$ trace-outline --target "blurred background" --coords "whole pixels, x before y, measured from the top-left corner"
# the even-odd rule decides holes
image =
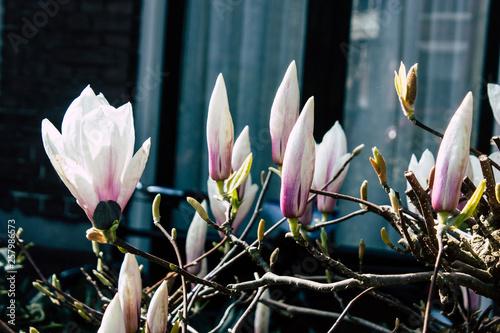
[[[301,91],[301,108],[310,95],[315,97],[315,137],[317,142],[338,119],[346,132],[349,152],[363,142],[366,150],[352,162],[341,192],[358,197],[361,183],[368,179],[370,200],[379,204],[389,204],[368,159],[376,145],[388,162],[389,184],[403,196],[407,186],[403,176],[413,152],[418,158],[426,148],[436,155],[440,140],[412,125],[403,115],[394,88],[394,72],[402,61],[409,67],[418,62],[418,94],[415,113],[418,120],[441,132],[468,91],[474,94],[475,113],[472,144],[485,153],[491,150],[489,138],[500,131],[492,116],[486,93],[486,83],[498,81],[500,16],[500,2],[484,0],[443,0],[439,1],[359,0],[346,1],[296,0],[196,0],[186,1],[140,0],[60,0],[22,1],[0,0],[1,55],[0,60],[0,182],[0,215],[3,226],[8,219],[16,219],[16,227],[24,228],[24,240],[35,242],[40,260],[56,267],[78,266],[93,256],[85,232],[91,225],[51,166],[42,146],[40,128],[42,119],[47,118],[59,129],[65,110],[87,85],[101,92],[115,108],[129,101],[133,103],[136,131],[136,148],[150,136],[152,141],[150,157],[141,182],[144,187],[155,185],[178,190],[164,197],[162,223],[169,228],[176,227],[182,240],[194,212],[183,200],[185,190],[200,198],[205,196],[208,176],[205,128],[208,103],[217,75],[223,73],[236,135],[248,124],[254,157],[251,176],[258,184],[261,171],[273,167],[268,126],[270,109],[277,89],[290,62],[296,60]],[[361,237],[372,251],[386,251],[378,231],[387,222],[373,215],[364,215],[336,227],[331,238],[339,248],[355,249]],[[158,242],[151,221],[151,195],[138,190],[129,204],[124,223],[129,230],[128,239],[145,250],[154,250]],[[274,217],[279,195],[279,180],[275,176],[265,198],[268,217]],[[338,214],[343,215],[357,209],[357,204],[338,202]],[[2,245],[7,238],[7,227],[0,231]]]

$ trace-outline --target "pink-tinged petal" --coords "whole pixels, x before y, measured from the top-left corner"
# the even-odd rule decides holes
[[[290,134],[298,117],[300,96],[297,75],[297,71],[295,61],[292,61],[287,70],[277,92],[271,108],[270,119],[270,131],[272,146],[272,155],[274,163],[278,165],[282,165],[285,151]]]
[[[125,332],[125,328],[124,317],[123,312],[121,308],[120,301],[118,293],[117,293],[108,305],[105,311],[99,328],[98,333],[121,332]]]
[[[232,225],[233,229],[233,233],[236,234],[239,228],[251,209],[254,202],[254,200],[259,188],[257,184],[251,184],[251,175],[248,175],[246,181],[244,181],[245,187],[245,193],[243,197],[238,199],[242,201],[238,209]]]
[[[217,79],[209,104],[207,123],[207,139],[209,163],[209,173],[212,179],[217,181],[229,178],[231,171],[231,162],[234,138],[234,129],[229,107],[226,89],[222,74],[220,74]]]
[[[280,196],[280,204],[282,212],[286,218],[296,218],[301,217],[304,213],[309,195],[314,172],[315,158],[315,144],[313,136],[314,116],[314,100],[312,96],[307,102],[290,135],[282,166],[282,180]]]
[[[331,129],[325,134],[321,143],[317,145],[316,155],[315,172],[313,181],[314,187],[320,189],[335,176],[336,172],[334,169],[335,165],[340,158],[347,153],[347,143],[345,134],[341,126],[337,121]]]
[[[460,196],[460,190],[462,182],[466,172],[469,161],[470,135],[472,123],[473,109],[473,104],[472,93],[468,92],[462,103],[453,116],[446,130],[439,149],[436,161],[435,175],[432,196],[432,207],[438,212],[452,212],[457,207]]]
[[[117,110],[110,106],[100,106],[83,117],[81,124],[81,138],[82,156],[85,168],[88,174],[92,176],[93,182],[100,201],[112,200],[116,201],[120,191],[120,178],[123,171],[123,162],[124,162],[120,133],[119,127],[124,124],[117,124],[108,116]]]
[[[322,213],[331,213],[334,211],[336,204],[336,199],[330,197],[319,195],[317,198],[317,202],[318,210]],[[337,179],[328,185],[325,189],[326,191],[334,193],[338,193],[341,187],[349,169],[349,165],[347,165]],[[330,177],[328,181],[334,177],[340,170],[350,157],[350,154],[345,154],[336,161],[335,165],[331,168]]]
[[[142,175],[147,161],[149,156],[150,148],[151,144],[151,140],[149,137],[143,144],[133,157],[124,172],[122,177],[120,191],[117,201],[120,206],[124,209],[135,189],[137,184],[140,179]]]
[[[121,306],[125,321],[125,332],[130,333],[136,333],[139,326],[140,309],[142,294],[142,285],[139,268],[136,258],[133,254],[126,253],[120,270],[118,284],[118,292]]]
[[[160,286],[155,293],[150,303],[147,314],[147,325],[150,333],[163,333],[167,331],[168,317],[168,297],[169,297],[167,281],[163,281]]]
[[[205,246],[207,230],[207,224],[196,212],[189,227],[186,238],[186,262],[189,263],[195,260],[201,256],[205,251]],[[201,269],[201,262],[198,262],[197,265],[188,267],[187,269],[190,273],[194,274],[198,274]],[[207,211],[207,203],[205,199],[201,204],[203,208]]]
[[[81,154],[81,128],[80,124],[83,117],[88,113],[102,105],[110,105],[102,95],[96,96],[93,90],[88,85],[82,92],[71,104],[68,108],[64,116],[62,124],[62,134],[64,139],[64,143],[66,154],[74,160],[81,164],[84,162],[80,160]]]
[[[79,164],[67,157],[60,155],[56,155],[53,164],[61,179],[70,191],[72,195],[76,198],[77,202],[87,215],[92,222],[92,217],[95,209],[99,201],[93,185],[92,181],[84,169]]]
[[[311,224],[314,210],[314,206],[316,203],[316,197],[308,203],[305,210],[304,214],[299,218],[299,222],[303,225],[309,225]]]

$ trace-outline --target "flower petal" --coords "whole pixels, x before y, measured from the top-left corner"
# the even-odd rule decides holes
[[[153,297],[150,302],[147,314],[147,325],[150,333],[162,333],[166,332],[167,328],[168,320],[168,286],[167,281],[163,281],[160,286],[155,293]]]
[[[80,142],[81,138],[80,132],[81,128],[80,124],[83,116],[102,105],[109,105],[103,95],[96,96],[93,90],[88,85],[77,98],[71,103],[66,112],[63,119],[61,132],[63,136],[66,154],[78,163],[83,164],[83,160],[80,160],[81,152],[81,146]]]
[[[297,71],[295,61],[292,61],[289,66],[279,87],[276,94],[271,108],[270,119],[270,131],[272,146],[272,155],[274,163],[278,165],[282,165],[285,151],[290,134],[298,117],[300,96],[297,75]]]
[[[140,308],[142,293],[142,283],[138,264],[134,254],[126,253],[119,273],[118,292],[121,306],[125,320],[125,332],[130,333],[136,333],[139,326]]]
[[[141,148],[137,151],[128,165],[124,171],[119,195],[117,200],[116,200],[123,210],[128,202],[134,191],[138,182],[142,175],[147,161],[149,156],[150,148],[151,144],[151,140],[149,137],[143,144]]]
[[[120,190],[120,178],[123,171],[123,153],[120,148],[121,146],[120,127],[123,124],[116,123],[108,116],[117,110],[110,106],[99,106],[98,108],[90,112],[82,118],[81,125],[81,150],[84,166],[88,173],[92,178],[96,191],[100,201],[112,200],[117,201]]]
[[[92,180],[83,168],[78,163],[67,157],[60,155],[56,155],[54,159],[54,167],[57,172],[64,183],[70,191],[72,195],[76,198],[77,202],[87,215],[90,220],[92,221],[94,211],[99,201],[97,194],[96,194]]]
[[[117,332],[125,332],[125,328],[124,317],[123,312],[121,308],[120,301],[118,293],[116,293],[112,300],[108,305],[105,311],[99,328],[98,333]]]
[[[224,180],[230,177],[231,171],[231,161],[234,138],[234,130],[228,102],[226,88],[222,74],[220,74],[217,79],[209,104],[207,123],[207,142],[209,154],[209,173],[213,180]]]

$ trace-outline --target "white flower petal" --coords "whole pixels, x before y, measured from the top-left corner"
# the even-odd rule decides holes
[[[120,125],[115,123],[109,119],[108,114],[116,110],[110,106],[101,106],[83,117],[81,124],[81,149],[84,166],[88,174],[91,175],[96,191],[100,201],[111,200],[117,201],[120,190],[120,179],[124,166],[124,155],[120,147]]]
[[[148,159],[150,150],[151,143],[151,139],[148,138],[141,147],[136,153],[126,168],[124,172],[119,195],[117,201],[120,206],[124,209],[135,189],[138,182],[141,177]]]
[[[121,307],[118,292],[108,305],[105,311],[99,328],[98,333],[119,332],[125,332],[125,328],[124,317]]]
[[[86,213],[91,221],[95,209],[99,201],[91,179],[81,165],[67,157],[60,155],[56,155],[54,159],[54,167],[60,177],[71,193],[76,199],[78,203]]]

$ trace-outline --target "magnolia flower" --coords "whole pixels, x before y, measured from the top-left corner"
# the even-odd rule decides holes
[[[453,116],[444,134],[437,156],[434,182],[432,196],[432,205],[435,211],[440,212],[452,212],[457,207],[460,196],[461,185],[466,172],[469,161],[470,137],[472,123],[473,107],[473,102],[472,93],[468,92],[462,103]]]
[[[168,297],[169,297],[167,281],[165,279],[158,288],[150,302],[147,314],[147,332],[154,333],[163,333],[167,331],[168,317],[168,306],[169,302]]]
[[[139,325],[141,300],[142,296],[142,285],[140,273],[137,261],[132,253],[126,253],[120,270],[118,284],[118,291],[121,307],[124,317],[126,330],[123,332],[132,333],[137,332]]]
[[[250,173],[244,181],[245,187],[244,197],[239,197],[240,204],[234,217],[232,225],[233,232],[235,235],[251,208],[258,190],[258,184],[253,184]],[[210,207],[213,214],[218,225],[222,225],[226,220],[225,210],[222,202],[217,199],[218,193],[216,182],[211,179],[208,179],[207,185]],[[224,233],[219,233],[222,238],[224,237]]]
[[[270,121],[270,131],[272,147],[272,156],[274,163],[280,166],[283,164],[283,159],[289,136],[298,117],[299,109],[299,88],[297,76],[297,71],[295,61],[292,61],[286,72],[282,82],[279,87],[271,108]]]
[[[413,65],[406,75],[406,70],[405,66],[402,61],[399,69],[399,73],[395,71],[395,87],[404,113],[410,120],[414,120],[414,105],[416,97],[417,91],[417,70],[418,64]]]
[[[313,183],[314,188],[320,189],[336,175],[350,156],[347,152],[347,143],[345,134],[338,120],[331,129],[325,134],[321,143],[316,146],[316,159]],[[334,211],[336,200],[330,197],[319,195],[317,199],[318,210],[322,213],[329,214]],[[335,193],[339,191],[348,170],[348,165],[342,172],[337,179],[328,185],[324,190]]]
[[[282,179],[280,197],[280,205],[283,215],[288,218],[299,218],[304,214],[306,207],[313,178],[315,161],[315,142],[313,137],[314,117],[314,99],[312,96],[306,103],[290,135],[284,157],[282,169]]]
[[[118,293],[117,293],[108,305],[101,320],[101,324],[97,333],[120,332],[125,332],[124,316],[121,308],[120,301]]]
[[[258,189],[258,184],[252,184],[251,176],[249,173],[248,175],[241,185],[237,189],[239,205],[236,209],[236,213],[232,223],[233,233],[237,233],[238,230],[251,208]],[[231,164],[233,172],[237,172],[243,164],[245,160],[251,153],[251,145],[249,135],[249,129],[246,125],[235,142],[233,147]],[[217,223],[221,226],[226,220],[225,210],[221,202],[216,198],[218,191],[216,183],[209,178],[207,186],[209,195],[210,206]],[[220,233],[221,237],[225,237],[223,233]]]
[[[412,154],[409,165],[408,166],[408,170],[413,172],[421,186],[425,189],[428,185],[428,180],[431,170],[435,164],[435,160],[433,155],[427,148],[422,154],[420,160],[417,160],[416,155]],[[407,197],[408,208],[413,212],[417,212],[416,208],[410,201]],[[411,189],[410,185],[407,181],[407,190]]]
[[[191,262],[203,255],[206,237],[207,229],[207,223],[196,213],[189,227],[186,238],[186,259],[187,263]],[[199,273],[201,269],[201,262],[198,262],[197,265],[188,267],[187,269],[190,273],[195,274]],[[201,205],[206,212],[207,209],[207,203],[204,199]]]
[[[209,104],[207,123],[207,138],[209,161],[209,171],[210,177],[216,181],[222,181],[230,177],[231,171],[231,163],[234,135],[233,122],[230,114],[226,88],[222,74],[219,73]]]
[[[133,192],[142,174],[149,155],[150,145],[150,139],[146,140],[136,154],[132,157],[135,138],[131,104],[128,103],[116,109],[109,104],[101,93],[97,97],[89,85],[70,105],[63,118],[61,134],[50,121],[45,118],[42,122],[42,139],[45,150],[53,166],[61,179],[92,222],[95,209],[100,202],[107,201],[116,201],[122,212]]]

